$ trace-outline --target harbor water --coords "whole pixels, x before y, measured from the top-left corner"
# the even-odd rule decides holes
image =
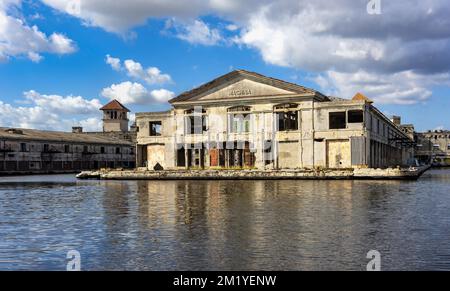
[[[365,270],[369,261],[366,257],[369,250],[377,250],[381,255],[381,270],[450,270],[450,169],[432,169],[416,181],[317,180],[201,181],[114,181],[76,180],[75,175],[59,175],[12,177],[0,177],[0,270],[66,270],[68,250],[76,250],[81,255],[81,270]]]

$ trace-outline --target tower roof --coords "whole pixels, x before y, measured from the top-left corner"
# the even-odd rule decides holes
[[[358,92],[352,99],[352,100],[359,101],[364,101],[368,103],[373,103],[373,101],[361,93]]]
[[[130,110],[123,105],[118,101],[114,99],[115,100],[113,100],[107,104],[100,108],[100,110],[120,110],[128,112],[130,112]]]

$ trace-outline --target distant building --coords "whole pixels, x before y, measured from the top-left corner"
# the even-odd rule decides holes
[[[416,155],[417,159],[423,163],[430,163],[436,166],[450,166],[450,130],[439,130],[431,131],[432,130],[422,133],[415,133],[416,144]]]
[[[36,130],[32,129],[0,128],[0,174],[45,173],[59,173],[106,168],[135,168],[135,148],[136,132],[128,132],[128,109],[115,100],[103,107],[105,115],[109,112],[104,118],[104,128],[108,132],[83,132],[83,128],[78,126],[73,127],[72,132],[63,132]]]
[[[411,164],[414,156],[414,141],[411,136],[377,109],[367,97],[358,93],[351,100],[326,96],[319,92],[299,85],[238,69],[179,96],[169,101],[173,109],[163,112],[136,113],[137,131],[137,166],[152,170],[165,169],[258,169],[353,168],[403,166]]]
[[[129,130],[129,122],[128,113],[131,111],[123,105],[117,100],[113,100],[107,104],[100,109],[103,113],[103,118],[102,120],[103,124],[101,132],[83,132],[82,127],[73,127],[73,132],[82,134],[102,136],[107,137],[124,140],[128,141],[134,144],[136,143],[136,127],[134,123]]]
[[[128,109],[117,100],[113,100],[101,108],[100,109],[103,113],[103,132],[128,132],[128,125],[129,122],[127,113],[131,111]]]

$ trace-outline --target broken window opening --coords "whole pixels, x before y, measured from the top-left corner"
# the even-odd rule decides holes
[[[297,110],[298,106],[298,104],[292,103],[285,103],[287,104],[282,104],[274,106],[274,110],[276,115],[277,125],[277,130],[279,131],[298,130],[298,125],[299,115]]]
[[[346,112],[330,112],[329,115],[329,129],[345,129],[346,127]]]
[[[162,130],[162,122],[160,121],[151,121],[149,124],[150,132],[150,136],[161,136]]]
[[[182,147],[177,150],[177,166],[180,167],[185,167],[186,165],[185,149],[183,145]]]
[[[364,117],[363,110],[349,110],[348,113],[348,123],[363,123],[364,119]]]
[[[298,130],[298,111],[289,111],[287,112],[280,112],[276,113],[278,122],[278,131]]]
[[[189,134],[203,134],[203,132],[207,131],[207,119],[205,115],[201,115],[203,116],[187,116],[186,119],[186,133]]]

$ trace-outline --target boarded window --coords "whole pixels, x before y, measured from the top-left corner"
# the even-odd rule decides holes
[[[352,165],[365,165],[367,164],[366,153],[366,141],[365,137],[351,137],[351,161]]]
[[[329,115],[329,129],[345,129],[346,127],[346,112],[330,112]]]
[[[161,136],[162,128],[162,122],[160,121],[153,121],[149,123],[150,132],[150,136]]]
[[[348,123],[362,123],[364,119],[363,116],[363,111],[361,110],[352,110],[348,111]]]

